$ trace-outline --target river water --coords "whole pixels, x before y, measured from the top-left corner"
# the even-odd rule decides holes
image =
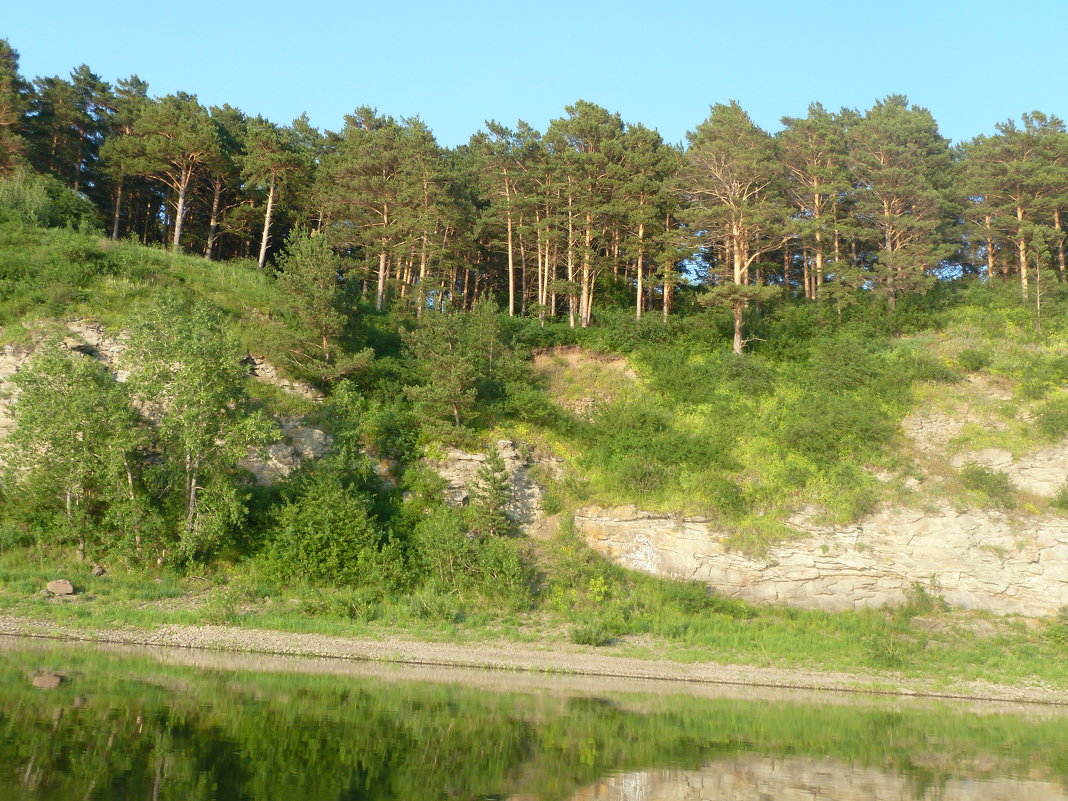
[[[1068,801],[1068,708],[987,704],[766,691],[384,666],[322,660],[64,644],[0,637],[0,799],[63,801],[98,799],[260,801],[485,799],[603,801],[912,801]]]

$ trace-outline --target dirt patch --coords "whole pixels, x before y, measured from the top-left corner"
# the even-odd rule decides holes
[[[617,354],[602,354],[575,346],[561,346],[535,351],[533,355],[533,365],[536,373],[547,382],[550,396],[562,407],[576,416],[589,418],[600,405],[613,403],[623,393],[636,384],[638,375],[625,357]]]

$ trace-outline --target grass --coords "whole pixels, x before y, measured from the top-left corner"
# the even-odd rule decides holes
[[[1063,624],[1058,618],[1036,629],[1025,621],[946,609],[937,597],[917,591],[900,607],[834,613],[778,607],[759,607],[709,594],[704,587],[629,573],[606,562],[566,538],[549,546],[544,558],[550,583],[534,608],[507,613],[479,603],[452,603],[417,593],[388,595],[298,583],[283,586],[267,581],[248,568],[212,571],[201,577],[181,577],[165,572],[113,572],[94,578],[86,565],[48,553],[42,564],[22,550],[0,554],[0,612],[53,623],[92,628],[211,624],[341,636],[394,637],[473,644],[507,641],[543,644],[554,649],[567,642],[633,657],[868,673],[961,682],[979,679],[1006,684],[1039,682],[1068,690],[1068,639],[1060,634]],[[47,580],[61,576],[70,578],[80,594],[70,601],[50,600],[37,594]]]

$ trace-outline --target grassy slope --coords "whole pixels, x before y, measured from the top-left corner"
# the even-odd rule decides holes
[[[854,518],[897,490],[872,478],[870,467],[904,476],[917,467],[896,431],[901,419],[919,403],[956,408],[973,385],[963,379],[975,367],[1009,387],[1011,397],[991,412],[1018,422],[1024,409],[1042,417],[1066,380],[1057,378],[1067,339],[1064,321],[1048,321],[1044,337],[1034,338],[1031,317],[997,292],[978,289],[975,297],[949,305],[905,338],[867,326],[786,315],[763,324],[766,344],[741,361],[725,353],[707,316],[676,322],[667,341],[647,325],[631,338],[626,323],[590,333],[582,344],[625,352],[637,376],[630,379],[618,366],[545,368],[547,390],[570,405],[547,422],[500,422],[500,426],[571,457],[571,476],[557,487],[552,502],[560,507],[589,500],[711,512],[739,532],[739,542],[757,547],[785,534],[780,519],[799,504],[819,502],[834,521]],[[838,669],[884,669],[956,679],[1024,680],[1029,677],[1068,688],[1064,657],[1068,625],[1058,620],[1035,629],[1023,623],[941,612],[932,600],[919,597],[906,609],[833,615],[780,609],[757,609],[704,596],[683,585],[631,575],[599,560],[565,537],[534,555],[543,574],[543,593],[534,611],[508,612],[420,592],[384,600],[346,589],[277,584],[246,565],[218,566],[199,578],[117,570],[98,578],[60,549],[17,550],[0,553],[0,610],[104,625],[202,621],[338,633],[402,629],[420,636],[461,639],[501,637],[552,642],[568,637],[640,655]],[[90,317],[120,329],[133,309],[162,293],[187,290],[223,310],[250,349],[280,361],[285,340],[270,279],[247,264],[219,264],[61,230],[39,232],[10,225],[0,227],[0,277],[21,274],[17,292],[0,290],[0,322],[5,340],[17,339],[42,321]],[[1053,435],[1037,426],[1012,424],[982,440],[1026,450]],[[54,604],[34,595],[46,579],[68,574],[85,592],[76,603]],[[961,502],[993,502],[974,491]],[[583,404],[592,387],[601,404]],[[963,340],[975,354],[961,355]]]

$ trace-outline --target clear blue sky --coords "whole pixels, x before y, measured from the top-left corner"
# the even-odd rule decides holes
[[[540,130],[580,97],[621,113],[627,122],[643,122],[676,143],[707,116],[710,104],[736,98],[762,127],[776,131],[781,116],[803,116],[810,101],[864,109],[886,94],[902,93],[934,112],[944,135],[958,141],[991,130],[995,123],[1033,109],[1068,117],[1065,47],[1068,0],[853,0],[738,0],[728,3],[716,0],[483,2],[407,0],[289,2],[220,0],[153,3],[121,1],[28,3],[10,0],[0,16],[0,33],[21,53],[24,76],[64,74],[83,62],[110,82],[136,72],[157,96],[184,89],[208,105],[228,103],[283,123],[305,111],[317,127],[338,130],[346,113],[363,104],[395,116],[421,116],[446,146],[464,143],[489,117],[511,125],[521,117]]]

